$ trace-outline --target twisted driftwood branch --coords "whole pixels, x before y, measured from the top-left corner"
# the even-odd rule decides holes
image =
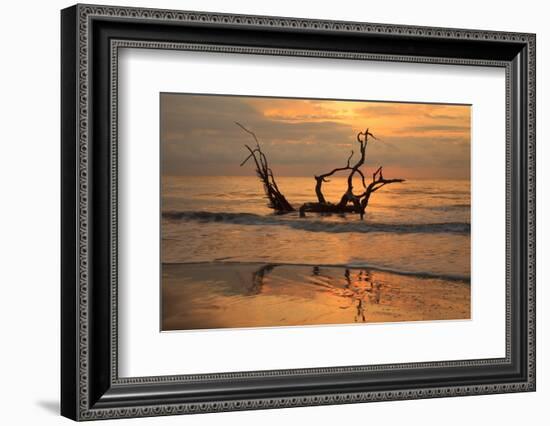
[[[381,165],[372,175],[372,180],[367,186],[365,175],[361,169],[365,162],[367,148],[369,139],[378,140],[367,128],[364,132],[359,132],[356,137],[359,148],[359,157],[355,164],[350,164],[355,152],[352,149],[345,166],[335,168],[328,172],[314,176],[316,182],[315,191],[317,198],[317,202],[304,203],[299,209],[300,217],[305,217],[306,212],[327,213],[357,213],[362,220],[372,194],[387,184],[404,182],[404,179],[384,179],[383,174],[383,169]],[[242,167],[251,157],[255,161],[256,172],[264,186],[264,190],[269,201],[268,206],[279,213],[291,212],[295,210],[280,191],[278,187],[265,155],[262,151],[256,135],[241,124],[236,122],[238,126],[253,137],[256,143],[256,148],[245,145],[250,153],[241,164]],[[322,191],[322,184],[331,180],[326,179],[339,172],[350,170],[347,179],[347,188],[337,204],[332,203],[327,201]],[[356,174],[360,177],[364,191],[356,195],[353,190],[353,179]]]
[[[272,208],[278,213],[285,213],[294,211],[293,207],[286,199],[279,189],[272,171],[268,164],[267,158],[261,149],[259,142],[255,133],[249,130],[241,124],[237,122],[234,123],[253,137],[256,143],[256,147],[252,148],[248,145],[244,145],[250,153],[240,165],[242,167],[251,158],[254,160],[256,168],[256,172],[263,184],[266,197],[268,200],[268,207]]]

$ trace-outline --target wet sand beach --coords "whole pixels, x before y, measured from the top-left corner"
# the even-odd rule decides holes
[[[238,263],[207,262],[203,263],[165,263],[162,267],[162,331],[176,330],[338,324],[398,322],[403,321],[453,320],[470,319],[470,284],[468,278],[397,273],[375,269],[332,266],[311,266],[265,263]]]

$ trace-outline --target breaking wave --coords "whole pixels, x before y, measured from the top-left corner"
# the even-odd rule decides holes
[[[358,220],[347,222],[332,222],[311,218],[301,218],[289,215],[268,215],[264,216],[251,213],[221,213],[201,211],[169,211],[163,213],[163,218],[171,220],[191,221],[203,223],[222,223],[244,225],[264,225],[285,226],[295,229],[313,232],[352,233],[386,232],[395,233],[448,233],[466,235],[470,234],[470,224],[461,222],[416,224],[402,223],[376,223]]]

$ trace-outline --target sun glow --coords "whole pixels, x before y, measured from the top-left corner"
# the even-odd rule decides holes
[[[351,150],[357,150],[356,135],[367,128],[378,138],[368,146],[366,165],[375,169],[383,164],[385,171],[409,178],[433,178],[470,179],[470,159],[471,109],[469,105],[432,104],[364,101],[349,101],[252,97],[163,94],[161,98],[162,121],[161,129],[167,174],[243,175],[243,170],[239,166],[245,144],[252,141],[234,123],[238,121],[255,132],[269,156],[271,164],[278,175],[297,176],[309,176],[344,163]]]

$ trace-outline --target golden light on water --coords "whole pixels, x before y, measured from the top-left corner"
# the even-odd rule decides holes
[[[447,282],[435,279],[421,280],[415,278],[359,269],[241,264],[237,265],[210,265],[206,273],[204,265],[165,265],[163,287],[163,330],[258,327],[389,322],[455,319],[466,319],[470,317],[470,285],[463,282]]]

